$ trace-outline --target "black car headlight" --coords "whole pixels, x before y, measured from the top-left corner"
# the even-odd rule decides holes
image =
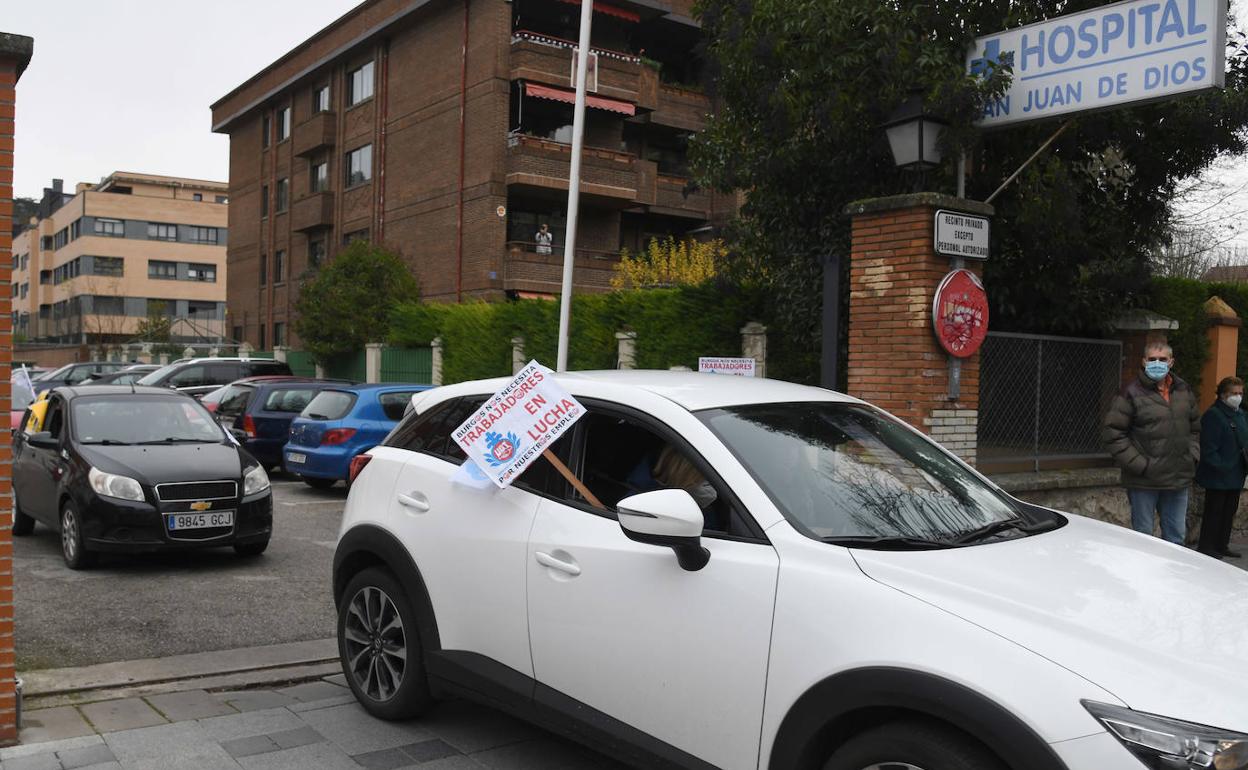
[[[1248,770],[1248,735],[1139,712],[1126,708],[1090,701],[1082,701],[1084,706],[1108,731],[1149,768],[1156,770]]]
[[[243,491],[244,496],[250,496],[268,490],[271,486],[269,478],[263,467],[258,465],[246,471],[244,476]]]
[[[125,500],[140,502],[145,500],[142,488],[138,481],[132,478],[120,475],[103,472],[92,466],[88,472],[88,479],[91,487],[98,495]]]

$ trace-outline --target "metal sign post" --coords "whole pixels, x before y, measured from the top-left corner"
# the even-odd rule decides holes
[[[586,98],[593,5],[592,0],[581,0],[581,11],[579,37],[579,54],[576,58],[577,70],[567,213],[566,242],[564,246],[564,257],[560,303],[560,315],[556,371],[563,372],[567,370],[570,319],[579,205],[580,181]]]

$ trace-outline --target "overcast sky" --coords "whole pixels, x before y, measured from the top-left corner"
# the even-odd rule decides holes
[[[18,85],[15,195],[37,197],[53,177],[64,178],[68,190],[78,181],[96,182],[113,171],[122,170],[228,181],[228,138],[211,132],[209,105],[278,57],[356,5],[361,0],[216,0],[207,3],[188,0],[62,0],[56,3],[0,0],[0,30],[35,37],[34,59]],[[1180,208],[1201,212],[1231,212],[1231,233],[1223,232],[1219,239],[1237,245],[1248,245],[1248,159],[1225,159],[1212,177],[1223,180],[1233,193],[1225,201],[1226,188]],[[1246,0],[1232,0],[1231,7],[1242,19]]]
[[[208,3],[185,0],[61,0],[55,3],[0,0],[0,30],[34,37],[34,57],[18,85],[14,194],[38,198],[53,177],[64,179],[68,190],[78,181],[96,182],[113,171],[124,170],[228,181],[228,137],[210,132],[210,104],[281,55],[358,4],[359,0],[214,0]]]

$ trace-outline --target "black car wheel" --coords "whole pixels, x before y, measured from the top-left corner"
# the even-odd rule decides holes
[[[66,564],[70,569],[79,570],[89,568],[94,562],[95,554],[87,550],[84,544],[81,526],[81,520],[72,502],[66,502],[62,508],[60,521],[61,525],[62,556]]]
[[[261,541],[248,543],[237,543],[233,545],[235,552],[241,556],[257,556],[263,553],[267,548],[269,544],[269,538]]]
[[[12,534],[15,536],[25,536],[32,533],[35,525],[35,519],[32,517],[22,512],[20,501],[16,488],[14,488],[13,495],[13,515]]]
[[[347,586],[340,607],[337,629],[341,662],[345,676],[357,699],[371,715],[382,719],[397,720],[420,715],[433,704],[424,667],[422,650],[416,629],[416,618],[400,585],[390,572],[380,568],[369,568],[356,575]]]
[[[915,720],[890,723],[853,737],[835,751],[825,764],[823,770],[1005,770],[1003,763],[984,747],[965,734],[933,722]]]
[[[325,490],[331,488],[337,483],[337,479],[332,479],[301,476],[301,480],[311,488],[319,490]]]

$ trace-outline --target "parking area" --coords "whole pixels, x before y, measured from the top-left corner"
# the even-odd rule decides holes
[[[335,634],[335,618],[330,593],[332,555],[346,493],[342,484],[328,491],[312,490],[293,478],[274,475],[274,535],[266,554],[253,558],[240,558],[229,548],[156,555],[105,555],[96,568],[75,572],[62,563],[58,534],[39,524],[29,537],[14,538],[14,593],[17,670],[53,668],[326,638]]]

